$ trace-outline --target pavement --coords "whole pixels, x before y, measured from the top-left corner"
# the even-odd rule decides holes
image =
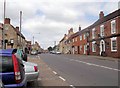
[[[39,76],[37,83],[38,81],[37,85],[36,83],[31,85],[31,82],[29,86],[29,82],[28,84],[28,88],[31,88],[29,87],[33,88],[44,87],[45,88],[49,86],[49,87],[52,86],[50,87],[54,86],[58,86],[56,87],[63,86],[69,86],[68,83],[66,83],[64,79],[57,74],[45,63],[41,60],[39,56],[35,58],[32,58],[28,57],[28,61],[30,62],[37,63],[38,64],[39,72],[40,73]]]
[[[89,57],[95,59],[105,60],[114,61],[120,61],[120,58],[116,58],[110,57],[101,56],[89,55],[84,55],[74,54],[76,55],[70,54],[70,55],[75,56],[79,57],[77,56],[85,57]]]

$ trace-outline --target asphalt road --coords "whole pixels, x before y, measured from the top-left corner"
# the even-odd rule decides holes
[[[39,56],[51,69],[52,67],[53,72],[54,72],[62,77],[62,79],[72,86],[118,86],[118,74],[120,71],[118,68],[118,62],[113,60],[107,60],[101,59],[97,57],[85,56],[65,55],[45,54],[40,54]]]

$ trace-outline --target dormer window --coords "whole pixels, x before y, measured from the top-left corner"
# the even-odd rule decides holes
[[[111,22],[111,34],[115,34],[116,32],[116,21],[114,20],[112,21]]]

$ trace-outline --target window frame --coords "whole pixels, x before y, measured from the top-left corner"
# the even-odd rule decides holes
[[[80,41],[82,41],[82,35],[80,35]]]
[[[92,52],[96,52],[96,43],[95,45],[96,41],[93,41],[92,44]]]
[[[112,20],[111,23],[111,34],[115,34],[116,32],[116,20]],[[113,24],[115,24],[114,29],[113,28]]]
[[[104,30],[104,25],[101,25],[100,28],[100,35],[102,38],[105,34],[105,30],[104,32],[105,28]]]
[[[112,39],[111,37],[111,50],[112,52],[116,52],[117,50],[117,37],[113,37]],[[113,41],[116,41],[116,50],[113,49]]]
[[[92,39],[95,39],[95,28],[93,28],[92,31]]]

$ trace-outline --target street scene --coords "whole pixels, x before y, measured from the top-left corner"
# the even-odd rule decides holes
[[[97,1],[93,0],[87,1],[73,0],[67,1],[55,0],[57,1],[52,0],[48,1],[49,0],[40,0],[42,1],[34,0],[14,0],[7,1],[9,0],[0,0],[0,15],[1,13],[0,20],[0,88],[45,88],[49,87],[72,88],[120,88],[120,27],[120,0],[101,1]]]

